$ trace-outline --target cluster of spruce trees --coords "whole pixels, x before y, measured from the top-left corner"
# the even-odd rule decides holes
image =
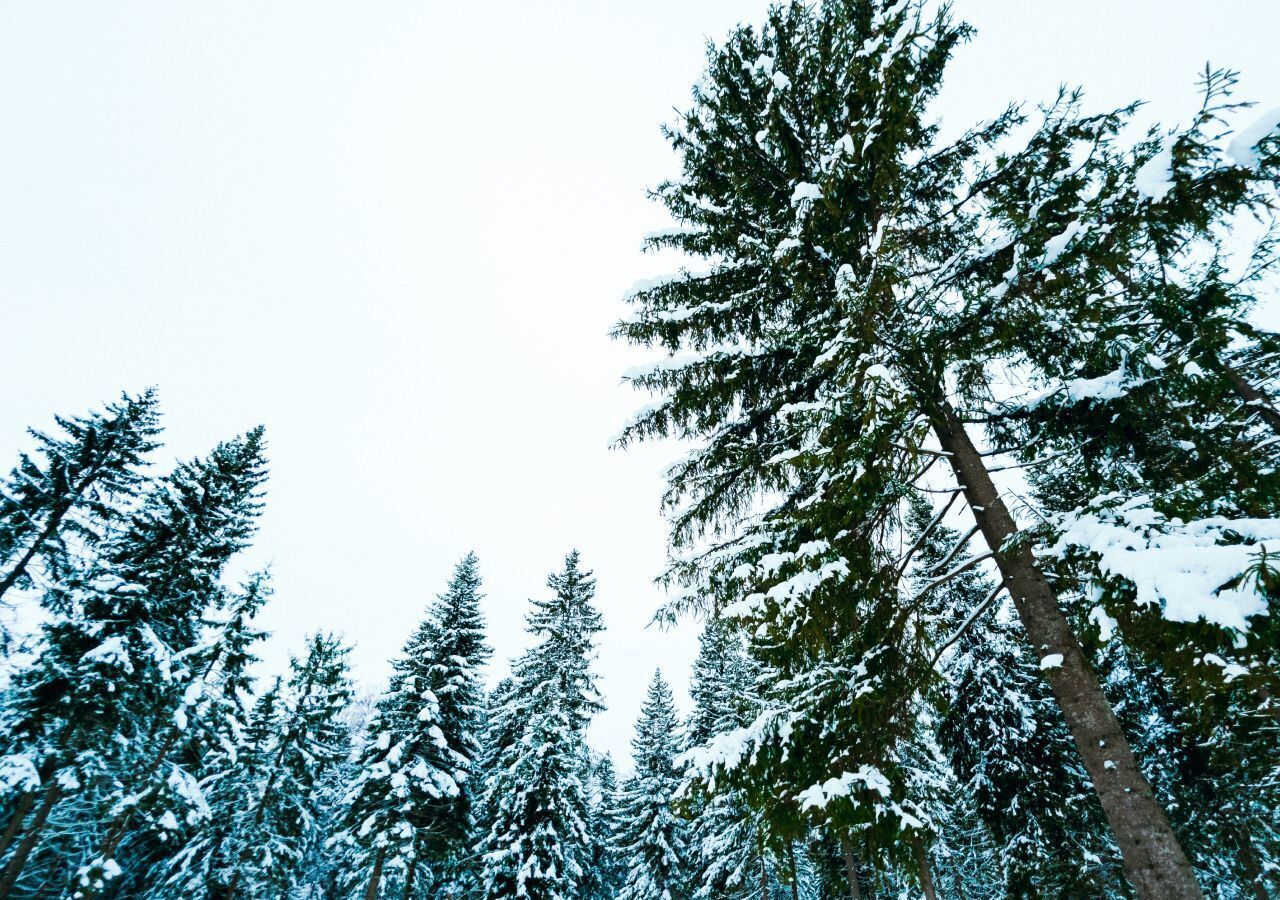
[[[490,694],[481,675],[488,661],[477,558],[466,555],[397,658],[386,690],[368,701],[355,697],[342,641],[316,633],[282,676],[261,684],[252,671],[264,633],[253,623],[271,593],[266,573],[230,584],[226,569],[254,536],[266,476],[263,431],[257,428],[158,478],[148,466],[160,436],[156,397],[149,391],[85,416],[58,418],[56,430],[38,433],[0,490],[0,552],[5,606],[24,621],[4,631],[5,680],[0,698],[3,845],[0,849],[0,898],[401,898],[415,900],[579,897],[591,900],[730,896],[803,883],[794,846],[783,862],[766,842],[756,814],[738,797],[686,799],[677,754],[750,717],[754,676],[741,641],[717,625],[707,630],[694,678],[695,712],[685,731],[666,683],[656,674],[636,730],[634,773],[619,783],[611,759],[588,748],[585,728],[603,706],[592,669],[601,616],[594,606],[595,580],[574,551],[547,581],[548,597],[534,601],[527,622],[531,646]]]
[[[685,758],[691,804],[753,811],[761,843],[776,860],[817,832],[831,846],[813,864],[843,867],[844,896],[1013,897],[1267,898],[1280,892],[1280,423],[1276,391],[1280,336],[1256,326],[1250,309],[1277,286],[1280,109],[1257,117],[1232,100],[1233,73],[1206,68],[1201,103],[1179,127],[1135,127],[1139,104],[1093,113],[1070,91],[1031,111],[1015,105],[966,130],[941,128],[934,105],[952,54],[971,34],[944,5],[918,0],[830,0],[779,4],[761,27],[741,27],[712,49],[689,108],[666,130],[682,174],[654,191],[679,226],[649,239],[703,264],[637,290],[616,336],[664,355],[627,377],[656,398],[631,423],[619,442],[677,436],[695,448],[669,471],[671,617],[693,610],[740,636],[753,672],[746,710],[704,729]]]

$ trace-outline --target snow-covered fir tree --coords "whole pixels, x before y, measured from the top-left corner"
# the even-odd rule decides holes
[[[29,430],[36,447],[32,454],[23,453],[0,491],[0,601],[14,588],[29,587],[32,565],[40,565],[51,578],[70,567],[68,540],[90,547],[103,537],[103,529],[121,514],[142,483],[147,455],[158,446],[158,407],[155,393],[149,390],[135,398],[125,395],[102,411],[74,417],[56,417],[57,433]]]
[[[619,796],[616,839],[626,873],[624,883],[618,895],[623,900],[679,900],[691,896],[691,871],[688,863],[687,824],[676,814],[675,803],[681,780],[675,762],[680,740],[672,692],[658,670],[651,681],[632,742],[634,771],[624,783]]]
[[[468,880],[472,854],[461,845],[471,828],[472,778],[479,753],[480,704],[483,696],[479,672],[488,657],[480,611],[480,578],[474,553],[460,561],[447,590],[434,602],[397,661],[388,693],[380,700],[359,757],[357,781],[349,793],[341,829],[330,841],[348,859],[345,882],[363,885],[367,897],[383,896],[385,882],[394,882],[405,898],[430,887],[447,896],[451,886]]]
[[[589,769],[590,815],[586,830],[592,842],[586,864],[586,881],[582,895],[589,900],[610,900],[617,897],[626,879],[625,859],[620,847],[619,834],[620,790],[612,757],[607,753],[593,758]]]
[[[768,861],[762,850],[764,843],[761,815],[750,807],[742,791],[727,783],[700,784],[696,777],[682,788],[682,802],[691,820],[688,840],[692,896],[733,900],[761,899],[768,890]],[[685,731],[688,748],[704,748],[722,736],[728,737],[752,722],[760,704],[755,692],[754,667],[746,651],[742,635],[723,621],[713,619],[704,626],[692,672],[690,691],[694,706]]]
[[[172,769],[169,782],[161,778],[166,759],[185,727],[182,714],[187,689],[210,669],[186,665],[186,656],[200,654],[206,620],[227,598],[220,579],[227,562],[247,545],[255,530],[265,472],[263,432],[257,428],[241,438],[219,445],[207,458],[179,465],[175,472],[152,487],[143,506],[76,571],[47,590],[41,602],[51,614],[41,628],[41,649],[34,662],[14,679],[6,709],[11,742],[43,778],[34,808],[16,807],[10,826],[23,832],[0,877],[0,897],[13,889],[54,807],[65,795],[103,783],[98,816],[107,824],[93,862],[88,888],[119,871],[113,857],[127,823],[140,806],[137,791],[151,799],[163,783],[188,796],[197,795],[188,772]]]
[[[1202,893],[1184,849],[1153,792],[1062,605],[1073,584],[1047,579],[1033,552],[1037,535],[1019,525],[1001,493],[982,427],[998,380],[1032,353],[1027,337],[1047,334],[1038,311],[1005,299],[1014,284],[1052,282],[1050,256],[1073,238],[1070,226],[1038,256],[997,227],[987,212],[1032,169],[1056,179],[1067,167],[1022,166],[1058,129],[1050,112],[1025,144],[1015,144],[1013,130],[1025,117],[1012,109],[944,144],[930,110],[952,52],[969,31],[924,2],[847,1],[776,7],[763,29],[740,29],[713,50],[689,112],[669,132],[684,172],[657,192],[682,227],[652,241],[699,258],[711,271],[683,274],[631,295],[635,313],[617,329],[630,342],[667,350],[668,357],[630,378],[661,396],[624,431],[622,443],[653,435],[692,437],[702,442],[671,474],[674,545],[697,551],[709,537],[713,550],[678,561],[671,576],[758,630],[792,692],[744,736],[750,748],[706,762],[723,770],[744,757],[775,796],[799,796],[838,825],[874,828],[886,850],[916,831],[893,807],[907,811],[901,775],[891,763],[894,724],[923,673],[911,620],[925,597],[904,585],[897,507],[914,484],[960,496],[987,551],[959,549],[953,564],[963,570],[989,557],[999,571],[1120,849],[1125,875],[1140,898],[1200,898]],[[788,756],[772,752],[784,733]],[[1037,358],[1057,353],[1046,343]]]
[[[459,793],[452,803],[425,816],[419,826],[423,835],[423,851],[430,866],[432,898],[462,896],[475,885],[479,873],[476,858],[466,843],[474,831],[474,808],[480,786],[478,763],[481,751],[485,697],[482,672],[490,657],[480,605],[483,597],[478,558],[473,551],[458,562],[446,591],[438,597],[428,613],[428,643],[432,656],[425,681],[439,703],[439,725],[446,742],[463,760],[458,772]]]
[[[531,900],[576,900],[589,880],[586,868],[594,842],[587,830],[591,817],[591,797],[587,780],[590,757],[583,735],[590,718],[603,707],[592,668],[601,618],[593,603],[596,582],[590,571],[582,569],[577,550],[567,555],[563,569],[547,578],[551,597],[533,600],[526,628],[538,642],[514,663],[511,679],[496,692],[490,713],[485,789],[479,819],[478,851],[482,860],[481,895],[489,900],[524,898]]]
[[[341,718],[352,695],[346,660],[349,650],[334,636],[318,634],[309,639],[305,658],[291,658],[288,683],[271,688],[260,696],[235,755],[211,774],[206,792],[210,813],[202,826],[165,867],[164,880],[177,897],[203,892],[220,897],[286,896],[297,887],[301,859],[318,821],[318,783],[350,752]]]

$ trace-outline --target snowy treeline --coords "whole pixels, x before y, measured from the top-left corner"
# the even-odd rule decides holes
[[[752,668],[739,638],[718,627],[708,629],[695,677],[696,711],[688,724],[678,720],[671,690],[656,673],[636,729],[634,771],[619,781],[612,760],[587,747],[585,729],[603,705],[592,670],[602,619],[594,604],[595,580],[572,551],[527,615],[530,649],[511,663],[511,675],[487,693],[481,677],[490,657],[481,613],[482,583],[476,555],[464,557],[396,658],[386,690],[364,702],[355,696],[342,640],[327,634],[312,635],[281,677],[261,682],[253,672],[263,633],[254,622],[272,592],[265,572],[231,584],[226,569],[254,536],[266,478],[264,432],[258,428],[160,476],[149,463],[160,437],[156,397],[148,392],[33,434],[34,451],[21,456],[0,492],[0,547],[6,606],[26,615],[4,631],[1,897],[343,898],[654,897],[728,896],[811,877],[807,847],[790,847],[781,858],[742,796],[687,795],[678,756],[700,739],[746,722],[754,701]]]

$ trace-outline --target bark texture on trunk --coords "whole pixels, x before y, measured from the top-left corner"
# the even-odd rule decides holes
[[[861,900],[861,894],[858,880],[856,855],[851,841],[846,837],[841,837],[840,842],[845,865],[847,878],[849,885],[849,895],[852,900]]]
[[[17,846],[13,855],[0,878],[0,900],[10,896],[14,888],[46,822],[51,811],[63,794],[62,789],[57,780],[50,781],[39,807]]]
[[[381,879],[385,853],[385,848],[380,848],[375,857],[374,863],[364,895],[364,900],[378,900]]]
[[[1058,605],[1056,594],[1035,564],[1031,549],[1026,543],[1005,546],[1018,530],[977,450],[954,410],[943,401],[933,410],[932,425],[986,541],[990,547],[1028,637],[1040,661],[1121,850],[1125,874],[1141,900],[1203,900],[1203,894],[1168,819],[1137,764],[1127,740],[1070,625]]]
[[[912,839],[912,845],[918,869],[921,890],[925,900],[937,900],[937,895],[935,890],[927,853],[923,840],[916,834]]]

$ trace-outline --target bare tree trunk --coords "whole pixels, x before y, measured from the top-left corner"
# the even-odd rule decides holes
[[[411,900],[415,885],[415,881],[417,870],[417,860],[415,858],[410,860],[408,868],[405,877],[405,882],[402,896],[404,900]]]
[[[1276,433],[1280,435],[1280,412],[1272,403],[1269,397],[1252,384],[1224,360],[1219,360],[1222,372],[1238,395],[1244,400],[1246,404],[1256,410],[1263,419]]]
[[[10,896],[34,847],[51,811],[63,794],[61,786],[56,779],[49,782],[40,805],[3,873],[0,877],[0,900]]]
[[[917,863],[921,890],[925,900],[937,900],[937,895],[935,890],[927,853],[923,841],[917,833],[912,838],[912,844]]]
[[[798,870],[795,852],[794,841],[788,841],[788,851],[791,887],[792,900],[799,900],[798,877]]]
[[[48,540],[56,531],[67,509],[59,509],[52,513],[44,528],[11,571],[6,574],[0,582],[0,598],[4,595],[18,580],[25,572],[31,561]]]
[[[1140,772],[1128,742],[1047,580],[1035,565],[1030,546],[1026,542],[1007,544],[1017,533],[1015,522],[1001,499],[981,456],[951,406],[942,400],[932,412],[932,426],[987,543],[993,553],[1024,628],[1046,674],[1120,848],[1125,873],[1141,900],[1204,900],[1194,872],[1148,782]]]
[[[364,896],[364,900],[378,900],[381,879],[385,853],[385,848],[379,848],[376,854],[369,881],[366,887]]]
[[[858,880],[856,856],[852,842],[846,837],[842,836],[840,840],[849,886],[849,895],[852,900],[861,900],[861,894]]]
[[[0,838],[0,859],[4,858],[20,830],[23,823],[34,805],[38,791],[29,791],[19,798],[10,817],[9,823],[4,833]]]
[[[757,849],[760,866],[760,879],[761,895],[762,900],[770,900],[770,892],[767,866],[763,835],[759,834],[757,843],[758,845]]]
[[[45,527],[12,570],[0,582],[0,598],[17,582],[26,570],[31,561],[49,539],[56,533],[61,522],[84,493],[100,475],[102,462],[99,456],[99,462],[94,464],[72,491],[70,499],[53,510]],[[114,435],[108,442],[103,452],[110,452],[116,441]]]

